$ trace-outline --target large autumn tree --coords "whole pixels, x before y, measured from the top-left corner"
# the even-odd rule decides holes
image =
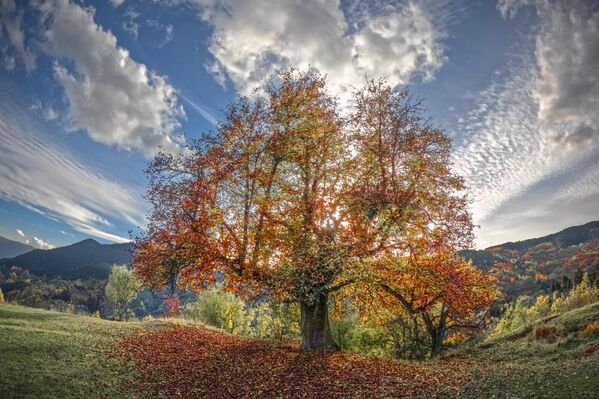
[[[382,81],[371,82],[356,93],[351,117],[341,116],[336,100],[328,94],[325,79],[317,74],[291,71],[282,74],[252,98],[241,98],[231,105],[217,130],[204,136],[179,155],[159,154],[150,165],[148,198],[153,206],[146,234],[136,240],[134,268],[145,284],[158,288],[170,283],[202,290],[218,277],[224,280],[227,288],[248,296],[266,294],[285,301],[300,303],[302,350],[335,349],[330,331],[328,304],[331,295],[341,289],[371,280],[380,259],[402,254],[413,230],[430,226],[426,216],[432,210],[465,207],[466,203],[458,194],[461,181],[450,173],[447,156],[449,141],[442,131],[431,128],[421,117],[417,106],[410,103],[406,93],[394,90]],[[451,219],[442,227],[442,219],[438,229],[459,230],[460,224]]]

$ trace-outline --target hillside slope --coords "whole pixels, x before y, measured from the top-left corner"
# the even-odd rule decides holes
[[[159,321],[121,323],[4,304],[0,304],[0,398],[131,398],[135,397],[232,398],[323,398],[399,398],[403,397],[486,398],[592,398],[599,390],[599,334],[584,336],[581,332],[585,325],[599,321],[599,302],[561,315],[547,322],[563,331],[556,341],[536,340],[529,330],[517,335],[489,342],[471,344],[455,350],[439,360],[423,362],[399,362],[362,356],[348,352],[305,354],[298,351],[297,343],[260,340],[233,336],[214,330]]]
[[[67,279],[88,278],[107,278],[112,264],[130,264],[132,244],[128,243],[120,244],[101,244],[92,239],[88,239],[71,245],[47,250],[37,249],[10,259],[0,260],[0,268],[7,269],[14,265],[29,270],[32,274],[50,277],[62,277]]]
[[[16,241],[10,240],[4,237],[0,236],[0,259],[5,258],[11,258],[25,253],[34,250],[34,248],[26,244],[21,243]]]
[[[461,254],[467,259],[471,259],[476,266],[496,276],[508,299],[521,295],[530,295],[564,289],[582,277],[582,273],[589,272],[599,276],[599,220],[582,225],[570,227],[551,235],[517,242],[510,242],[477,251],[462,251]]]
[[[130,334],[134,329],[146,325],[142,323],[119,323],[93,318],[5,304],[0,304],[0,398],[6,399],[17,398],[89,398],[132,398],[136,396],[124,389],[123,380],[131,374],[121,366],[121,362],[110,358],[110,351],[114,342]]]

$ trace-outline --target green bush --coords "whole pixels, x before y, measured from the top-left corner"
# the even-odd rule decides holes
[[[415,315],[404,314],[395,317],[388,322],[387,327],[389,333],[393,339],[393,355],[398,358],[411,360],[424,359],[430,355],[432,342],[430,336],[427,332],[422,318]]]
[[[565,295],[561,296],[555,296],[551,308],[551,313],[560,313],[585,306],[593,303],[599,301],[599,287],[596,287],[591,284],[587,273],[585,273],[581,282]]]
[[[530,326],[532,322],[536,320],[537,315],[533,312],[530,312],[530,309],[527,305],[528,297],[520,297],[515,303],[508,305],[504,308],[504,312],[502,316],[499,320],[491,334],[492,337],[500,336],[512,333],[526,327]]]
[[[247,335],[262,338],[282,339],[297,338],[299,334],[299,306],[295,304],[281,304],[273,302],[262,302],[251,306],[232,293],[226,292],[216,286],[199,294],[196,300],[185,305],[180,311],[183,318],[206,324],[239,335]]]
[[[299,337],[299,326],[300,312],[298,304],[269,302],[265,302],[249,309],[249,316],[251,319],[251,335],[256,337],[278,339],[291,339]]]
[[[355,316],[349,316],[339,320],[332,320],[331,325],[331,330],[334,340],[341,349],[353,351],[366,354],[381,356],[388,356],[393,354],[393,341],[386,328],[375,326],[368,326],[360,323]]]
[[[231,293],[223,291],[217,288],[212,288],[199,294],[196,301],[186,304],[181,311],[181,314],[184,318],[204,323],[211,326],[225,330],[232,334],[245,335],[249,333],[251,320],[248,315],[244,301]]]

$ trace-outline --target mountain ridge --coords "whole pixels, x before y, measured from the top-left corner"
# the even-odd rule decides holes
[[[522,295],[549,294],[557,290],[567,289],[580,280],[585,272],[599,275],[599,221],[593,221],[581,225],[568,227],[557,232],[548,235],[515,242],[509,242],[489,247],[483,250],[468,250],[460,251],[460,255],[469,260],[480,269],[495,276],[508,299]]]
[[[582,238],[580,235],[582,229],[585,233],[589,233],[589,230],[596,230],[599,236],[599,220],[579,225],[566,227],[558,232],[539,237],[516,241],[510,241],[495,245],[489,246],[483,250],[486,251],[496,247],[508,247],[511,249],[515,249],[521,247],[528,247],[537,245],[542,242],[551,241],[562,238],[563,236],[573,232],[577,234],[578,238]],[[582,242],[582,240],[578,242],[563,242],[561,244],[569,243],[569,245]]]
[[[0,236],[0,258],[10,258],[15,257],[35,249],[35,248],[29,245]]]
[[[76,243],[52,249],[35,249],[29,252],[7,259],[0,259],[0,269],[8,269],[14,265],[27,270],[34,275],[50,277],[60,277],[68,279],[87,278],[106,278],[113,264],[131,264],[132,243],[102,244],[92,239],[86,239]]]

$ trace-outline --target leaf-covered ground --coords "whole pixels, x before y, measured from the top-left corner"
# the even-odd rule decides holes
[[[445,396],[456,392],[468,377],[462,369],[464,362],[442,361],[431,363],[405,363],[362,356],[346,352],[308,354],[299,352],[296,343],[279,343],[227,335],[220,332],[186,326],[176,326],[171,329],[137,333],[122,342],[122,355],[134,363],[141,377],[132,382],[138,389],[171,397],[199,398],[391,398],[423,396],[428,397]]]
[[[0,303],[0,398],[148,398],[152,397],[237,398],[388,398],[403,397],[514,398],[599,398],[599,335],[585,337],[580,333],[584,325],[599,321],[599,303],[556,316],[549,322],[563,330],[565,334],[550,342],[536,340],[529,331],[482,344],[471,343],[437,361],[404,363],[344,353],[306,355],[297,351],[297,343],[280,343],[230,336],[221,332],[160,321],[121,323]]]
[[[396,398],[411,397],[501,398],[599,398],[599,336],[583,337],[580,332],[584,325],[599,320],[599,303],[554,317],[549,323],[558,326],[564,334],[551,342],[536,340],[529,330],[491,342],[468,345],[446,355],[443,359],[423,362],[400,362],[388,359],[373,358],[347,352],[306,354],[299,352],[297,343],[279,343],[227,335],[221,332],[188,326],[174,326],[167,329],[138,332],[121,342],[121,353],[137,371],[138,375],[129,385],[142,392],[170,397],[197,398]]]

